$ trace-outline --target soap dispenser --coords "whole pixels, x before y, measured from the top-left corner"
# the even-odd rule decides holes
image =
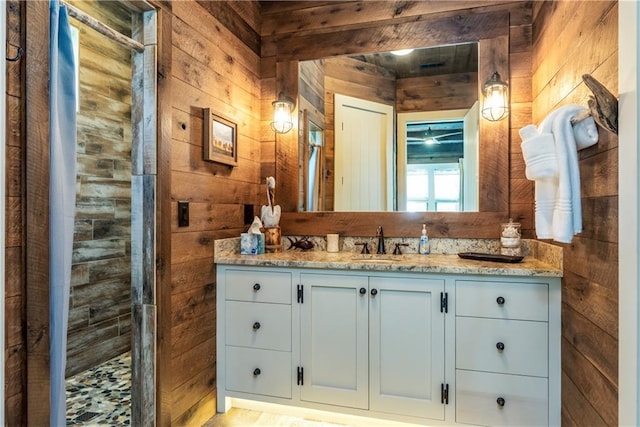
[[[430,244],[429,239],[427,233],[426,224],[423,224],[419,244],[418,252],[425,255],[430,253]]]

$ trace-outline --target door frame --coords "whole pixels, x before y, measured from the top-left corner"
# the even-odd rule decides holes
[[[638,148],[640,134],[638,124],[640,117],[640,99],[638,95],[640,56],[640,47],[637,40],[640,35],[640,8],[636,2],[621,0],[618,4],[618,54],[619,68],[618,72],[619,96],[619,145],[618,150],[619,216],[618,220],[619,238],[618,248],[619,260],[619,301],[618,321],[619,325],[618,373],[618,425],[637,425],[640,421],[640,410],[638,404],[640,397],[640,384],[638,380],[640,357],[640,294],[637,287],[640,282],[640,198],[638,194],[640,183],[640,152]]]
[[[138,113],[143,133],[137,140],[137,148],[132,147],[132,156],[137,155],[141,160],[137,167],[132,157],[132,233],[134,229],[134,215],[138,216],[138,236],[132,235],[132,254],[137,237],[143,266],[137,273],[141,282],[141,303],[138,312],[132,307],[132,320],[139,333],[133,332],[133,346],[141,346],[138,363],[140,380],[139,387],[132,387],[132,393],[147,398],[132,407],[132,424],[154,425],[170,423],[170,404],[169,357],[157,358],[157,354],[168,354],[170,343],[170,222],[170,169],[171,107],[170,103],[171,25],[170,5],[153,5],[147,2],[122,1],[123,6],[146,15],[137,24],[150,30],[141,41],[147,48],[138,58],[153,67],[144,74],[146,94],[151,89],[155,94],[153,99],[145,99],[143,108]],[[26,185],[26,369],[27,373],[26,396],[26,415],[28,425],[48,425],[50,407],[49,325],[49,239],[41,237],[49,234],[49,64],[49,2],[35,1],[26,3],[26,72],[24,84],[26,88],[25,118],[26,124],[25,162]],[[149,401],[148,396],[154,396],[153,402]]]
[[[0,340],[1,344],[0,361],[1,370],[0,371],[0,384],[4,384],[0,389],[0,401],[6,402],[5,395],[5,350],[6,346],[5,337],[5,262],[6,227],[5,225],[6,211],[6,185],[0,185],[0,273],[0,315]],[[0,135],[6,136],[6,61],[2,61],[0,68]],[[6,138],[3,138],[0,148],[0,176],[6,177]],[[0,31],[0,58],[6,58],[6,31]],[[4,23],[6,29],[6,3],[2,2],[0,5],[0,22]],[[0,406],[0,426],[5,426],[5,405]]]

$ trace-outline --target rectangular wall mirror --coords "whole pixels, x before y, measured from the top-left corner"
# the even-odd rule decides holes
[[[303,182],[304,176],[299,167],[300,155],[299,123],[295,123],[293,132],[276,135],[275,173],[281,189],[279,198],[288,233],[307,233],[311,225],[319,232],[338,232],[350,235],[369,234],[371,221],[388,224],[385,229],[388,235],[409,235],[417,222],[429,224],[435,236],[477,237],[494,236],[496,227],[509,216],[509,118],[496,122],[477,119],[477,170],[473,172],[473,165],[461,165],[463,175],[477,177],[475,185],[460,183],[458,192],[474,200],[435,195],[435,187],[431,193],[409,194],[406,181],[409,173],[437,174],[425,166],[422,171],[411,171],[410,161],[419,158],[418,154],[410,154],[406,172],[400,172],[402,148],[396,129],[404,113],[467,110],[475,108],[472,102],[462,107],[453,84],[444,84],[439,77],[427,91],[434,96],[412,94],[418,84],[400,85],[391,73],[385,74],[379,65],[362,61],[369,54],[408,48],[420,49],[458,46],[471,52],[477,48],[477,73],[474,81],[469,77],[467,88],[478,94],[483,84],[496,71],[509,82],[509,15],[505,12],[486,12],[427,17],[419,21],[387,24],[343,31],[323,31],[322,38],[313,33],[274,39],[276,73],[274,83],[274,94],[282,92],[297,100],[299,111],[307,110],[318,118],[317,125],[324,126],[324,177],[323,206],[312,212],[306,210]],[[378,156],[393,161],[365,168],[371,177],[371,170],[381,171],[375,177],[378,188],[385,188],[386,194],[365,188],[358,192],[381,198],[377,207],[336,207],[335,182],[337,178],[336,167],[341,158],[335,153],[336,131],[335,94],[362,99],[362,90],[365,85],[376,87],[375,98],[366,100],[392,107],[391,120],[391,152],[386,144]],[[459,135],[445,135],[444,129],[453,119],[431,118],[417,119],[407,116],[410,134],[405,133],[407,147],[423,137],[414,133],[438,130],[441,144],[448,138],[452,140]],[[430,100],[439,103],[438,107],[423,108],[418,104]],[[378,67],[377,84],[369,82],[373,67]],[[325,82],[331,77],[332,96],[324,96],[328,92]],[[425,68],[442,61],[424,59]],[[358,123],[351,127],[360,133],[366,128]],[[354,164],[352,155],[346,159],[349,165]],[[414,202],[422,207],[409,208],[409,204]],[[465,112],[454,119],[464,121]],[[356,77],[356,71],[368,75]],[[443,96],[435,97],[439,90]],[[455,206],[459,211],[451,212]]]
[[[314,119],[323,123],[328,135],[322,152],[323,166],[317,178],[306,173],[318,171],[312,167],[303,167],[304,174],[299,181],[301,198],[299,205],[300,211],[370,211],[455,212],[478,211],[478,42],[426,48],[410,49],[400,52],[381,52],[331,57],[318,60],[300,61],[298,65],[299,106],[304,109],[302,126],[308,126],[307,113],[314,110]],[[300,140],[308,138],[307,131],[299,132]],[[301,153],[310,147],[301,142]],[[320,199],[322,203],[312,203],[311,199]]]

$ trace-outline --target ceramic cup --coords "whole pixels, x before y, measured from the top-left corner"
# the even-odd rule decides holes
[[[327,234],[327,252],[331,252],[334,253],[339,251],[339,234]]]

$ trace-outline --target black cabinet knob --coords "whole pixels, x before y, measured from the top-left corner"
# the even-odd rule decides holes
[[[261,287],[259,283],[257,283],[253,285],[253,290],[256,291],[260,290]]]
[[[497,403],[500,407],[504,407],[505,403],[505,399],[501,397],[498,397],[496,401]]]
[[[366,294],[366,290],[363,286],[359,291],[360,295],[364,295]]]
[[[253,375],[256,376],[260,375],[261,374],[261,370],[259,368],[255,368],[253,372]]]
[[[505,302],[505,298],[501,296],[497,297],[496,301],[498,305],[503,305]]]
[[[504,343],[500,342],[499,341],[496,345],[497,350],[499,351],[503,351],[505,348],[505,347]]]
[[[253,329],[256,330],[260,329],[261,325],[259,322],[255,322],[253,325]]]
[[[371,290],[371,295],[373,296],[377,295],[378,292],[377,289],[376,290],[375,288]]]

